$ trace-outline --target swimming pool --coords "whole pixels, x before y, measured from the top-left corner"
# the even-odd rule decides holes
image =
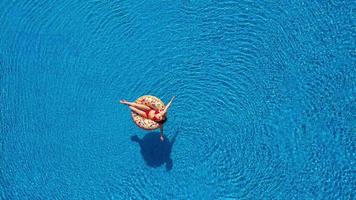
[[[118,1],[110,0],[94,1],[8,1],[0,1],[1,136],[0,195],[2,199],[352,199],[355,195],[355,115],[356,111],[355,24],[354,17],[355,4],[351,1],[197,1]],[[152,94],[167,102],[173,95],[177,97],[168,114],[169,118],[165,127],[166,141],[160,143],[157,131],[143,131],[131,121],[129,110],[117,102],[121,99],[133,100],[145,94]]]

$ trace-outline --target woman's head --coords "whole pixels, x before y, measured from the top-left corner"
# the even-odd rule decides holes
[[[167,120],[167,116],[165,114],[163,117],[162,115],[162,120],[158,123],[162,124],[166,122]]]

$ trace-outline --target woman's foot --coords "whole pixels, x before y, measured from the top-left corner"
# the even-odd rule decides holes
[[[121,105],[122,104],[126,104],[127,106],[129,102],[125,100],[120,100]]]

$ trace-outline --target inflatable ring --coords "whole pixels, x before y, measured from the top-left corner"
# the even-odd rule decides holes
[[[143,104],[152,108],[152,109],[161,111],[164,110],[165,106],[163,102],[158,98],[154,96],[149,95],[145,95],[138,98],[134,103]],[[153,120],[143,117],[132,111],[131,114],[132,118],[136,125],[143,129],[148,130],[153,130],[159,128],[160,124]]]

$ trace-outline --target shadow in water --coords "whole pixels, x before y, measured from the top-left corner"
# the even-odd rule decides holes
[[[158,167],[164,164],[165,164],[167,171],[171,170],[173,166],[173,162],[170,156],[173,144],[174,144],[178,132],[175,133],[171,139],[171,140],[166,136],[164,136],[164,141],[160,141],[160,133],[158,132],[151,132],[147,134],[141,139],[136,135],[132,136],[131,135],[131,140],[138,143],[140,146],[141,150],[141,154],[147,165],[151,167]]]

